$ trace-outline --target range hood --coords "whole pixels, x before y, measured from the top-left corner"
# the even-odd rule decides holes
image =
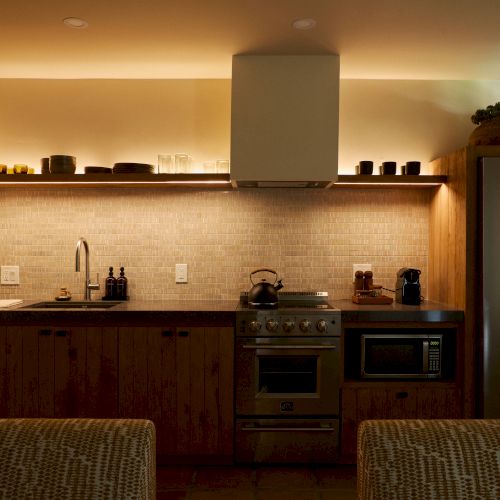
[[[337,180],[338,164],[339,67],[339,55],[234,55],[232,63],[231,131],[231,180],[235,187],[305,187],[326,188]]]

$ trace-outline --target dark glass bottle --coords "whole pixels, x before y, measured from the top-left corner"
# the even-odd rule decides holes
[[[119,300],[127,300],[127,281],[128,281],[124,274],[124,267],[120,267],[120,275],[117,279],[117,284],[116,291],[117,289],[116,298]]]
[[[113,275],[113,267],[109,267],[109,276],[106,278],[105,283],[105,299],[115,299],[117,295],[117,280]]]

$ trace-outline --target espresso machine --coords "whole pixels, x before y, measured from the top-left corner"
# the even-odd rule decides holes
[[[417,269],[409,268],[402,268],[397,272],[397,276],[395,290],[395,298],[396,302],[408,305],[418,305],[422,302],[421,289],[419,278],[421,271]]]

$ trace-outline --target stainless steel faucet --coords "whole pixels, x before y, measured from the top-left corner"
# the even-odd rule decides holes
[[[99,274],[97,274],[97,283],[91,283],[89,275],[90,274],[89,265],[89,247],[87,241],[82,237],[77,241],[76,250],[76,254],[75,271],[80,273],[80,251],[82,243],[84,247],[86,256],[85,261],[85,281],[84,300],[89,301],[91,300],[91,290],[100,290],[99,279]]]

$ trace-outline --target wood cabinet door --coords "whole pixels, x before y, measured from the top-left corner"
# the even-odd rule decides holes
[[[363,420],[370,419],[457,418],[462,418],[460,390],[453,386],[448,387],[427,385],[410,386],[404,385],[394,385],[390,388],[376,387],[342,388],[342,431],[341,438],[342,454],[346,456],[355,457],[356,453],[357,433],[358,424]]]
[[[177,419],[179,434],[177,449],[178,454],[188,453],[193,456],[219,455],[224,456],[232,455],[233,443],[233,328],[177,328],[177,364],[178,368]]]
[[[432,419],[447,418],[452,419],[463,418],[462,405],[462,400],[461,391],[454,387],[449,388],[445,387],[437,388],[419,388],[417,392],[417,418],[428,419]]]
[[[54,346],[54,417],[116,418],[118,413],[118,388],[117,384],[118,366],[117,358],[118,352],[116,328],[87,327],[53,328]]]
[[[0,405],[0,417],[30,417],[37,416],[38,410],[38,344],[35,330],[23,327],[10,326],[0,328],[0,394],[1,398]],[[25,362],[23,366],[23,357]]]
[[[25,327],[9,326],[0,329],[0,415],[4,417],[90,417],[112,418],[117,416],[117,329],[99,328]]]
[[[153,420],[156,427],[156,443],[157,453],[175,453],[177,444],[177,424],[176,401],[177,394],[176,379],[177,374],[176,357],[176,345],[175,328],[171,327],[160,328],[136,327],[124,327],[119,329],[118,339],[119,379],[119,418],[144,418]]]
[[[185,456],[194,458],[212,455],[232,455],[233,401],[232,377],[233,355],[233,328],[176,327],[145,328],[119,328],[119,417],[148,418],[154,421],[157,434],[157,453],[159,457]]]
[[[393,419],[416,418],[417,410],[417,397],[415,389],[409,390],[405,386],[389,388],[342,388],[342,428],[341,441],[342,455],[356,456],[357,429],[360,422],[367,419]]]

